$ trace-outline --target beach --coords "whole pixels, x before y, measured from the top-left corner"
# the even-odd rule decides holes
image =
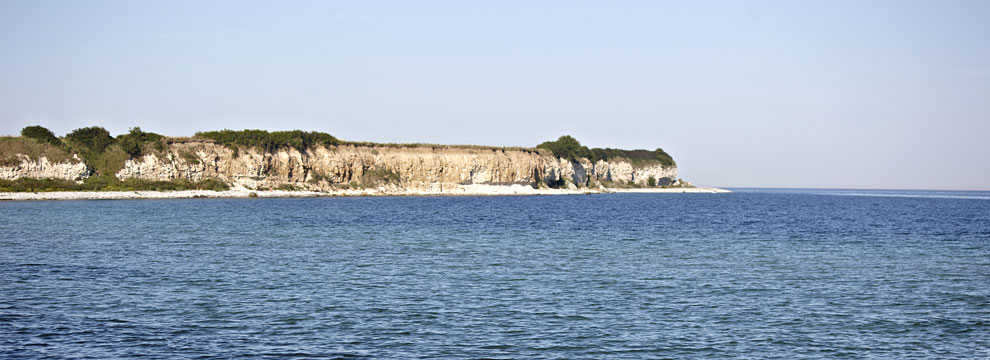
[[[345,189],[330,191],[301,191],[236,189],[224,191],[196,190],[170,191],[91,191],[37,192],[0,192],[0,200],[26,201],[35,200],[103,200],[126,199],[174,199],[197,198],[248,198],[252,197],[265,198],[329,197],[340,196],[501,196],[524,195],[569,195],[611,193],[726,193],[731,191],[723,189],[707,187],[685,188],[638,188],[616,189],[538,189],[525,185],[489,185],[476,184],[456,186],[452,189],[409,189],[393,188]]]

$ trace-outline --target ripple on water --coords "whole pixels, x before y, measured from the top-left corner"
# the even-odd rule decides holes
[[[731,194],[621,194],[571,197],[238,199],[143,201],[0,203],[0,230],[6,234],[0,254],[0,358],[41,357],[111,358],[150,355],[173,358],[229,357],[378,358],[642,358],[771,357],[990,358],[990,202],[974,199],[988,194],[827,196],[803,192],[739,192]]]

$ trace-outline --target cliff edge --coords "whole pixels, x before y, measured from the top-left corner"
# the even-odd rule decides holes
[[[330,191],[373,188],[428,192],[450,192],[478,185],[521,185],[535,188],[588,189],[683,186],[687,184],[677,179],[677,166],[660,148],[652,152],[644,150],[587,149],[568,136],[535,148],[511,148],[409,144],[381,144],[345,142],[323,133],[244,131],[230,131],[199,133],[193,138],[171,138],[137,130],[114,138],[99,127],[94,136],[78,136],[79,130],[62,138],[44,136],[44,141],[30,136],[0,138],[0,180],[9,182],[21,179],[57,179],[79,183],[105,183],[112,190],[149,190],[126,187],[180,181],[186,184],[198,184],[207,181],[219,182],[237,190],[289,190]]]

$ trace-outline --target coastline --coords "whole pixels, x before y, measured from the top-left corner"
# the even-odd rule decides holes
[[[720,188],[710,187],[695,187],[691,188],[637,188],[615,189],[608,189],[607,192],[614,193],[731,193],[732,191]]]
[[[732,191],[708,187],[686,188],[641,188],[619,189],[535,189],[529,186],[519,185],[463,185],[451,190],[445,191],[380,188],[354,190],[350,189],[325,192],[311,191],[288,191],[282,190],[256,191],[240,189],[222,191],[200,190],[160,191],[108,191],[76,192],[72,191],[60,192],[0,192],[0,200],[15,201],[60,200],[112,200],[135,199],[178,199],[201,198],[251,198],[253,193],[258,198],[338,197],[359,196],[514,196],[537,195],[567,195],[625,193],[728,193]]]

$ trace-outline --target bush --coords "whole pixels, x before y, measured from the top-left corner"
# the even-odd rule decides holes
[[[608,161],[614,159],[620,158],[625,159],[636,165],[643,165],[658,162],[666,166],[674,166],[675,164],[671,156],[659,148],[653,151],[640,149],[634,150],[627,150],[608,148],[595,148],[591,150],[593,156],[589,160],[595,161],[602,160]]]
[[[95,152],[83,153],[86,164],[98,174],[100,175],[115,176],[123,167],[125,163],[131,156],[115,145],[105,149],[103,152]]]
[[[178,154],[180,158],[182,158],[185,163],[190,164],[197,164],[201,162],[201,161],[200,157],[196,154],[192,152],[188,151],[182,151]]]
[[[332,181],[329,177],[322,173],[314,170],[309,173],[310,175],[310,179],[307,183],[314,184],[318,184],[321,182],[325,181],[329,183]]]
[[[27,192],[50,191],[78,191],[81,186],[73,181],[57,179],[44,179],[20,178],[16,180],[0,180],[0,192]]]
[[[64,147],[64,143],[52,132],[48,129],[41,126],[28,126],[22,129],[21,136],[32,139],[37,140],[38,142],[51,144],[60,147]]]
[[[607,148],[594,148],[590,149],[581,145],[579,141],[569,135],[565,135],[554,141],[550,141],[539,144],[537,148],[550,150],[556,157],[571,160],[576,160],[580,158],[586,158],[593,162],[600,160],[606,161],[619,158],[625,159],[636,165],[643,165],[658,162],[667,166],[672,166],[676,165],[671,156],[659,148],[653,151],[639,149],[637,150],[627,150]]]
[[[662,149],[658,148],[654,151],[654,155],[663,165],[670,166],[676,166],[676,163],[671,156]]]
[[[164,153],[167,149],[167,145],[165,140],[161,139],[152,143],[152,147],[156,152],[160,153]]]
[[[229,185],[218,179],[211,178],[200,181],[191,181],[184,179],[177,179],[166,181],[129,178],[111,186],[112,190],[132,191],[144,190],[161,191],[198,190],[206,190],[221,191],[229,189]]]
[[[117,140],[122,150],[130,156],[130,157],[135,158],[140,156],[142,152],[141,149],[141,143],[133,137],[120,136]]]
[[[87,178],[84,182],[78,183],[69,180],[20,178],[16,180],[0,180],[0,191],[7,192],[32,192],[55,191],[158,191],[181,190],[208,190],[221,191],[229,189],[229,184],[217,179],[206,179],[198,182],[181,179],[162,181],[138,179],[131,178],[122,181],[113,176],[100,175]]]
[[[155,149],[157,150],[164,151],[164,144],[160,141],[165,137],[156,133],[143,132],[138,126],[130,129],[128,134],[118,136],[116,140],[124,152],[133,157],[140,157],[144,152],[145,144],[154,143]]]
[[[329,134],[320,132],[306,132],[299,130],[271,132],[263,130],[244,130],[238,131],[226,129],[221,131],[197,132],[195,136],[213,140],[234,150],[239,146],[251,147],[268,152],[273,152],[280,149],[293,148],[303,151],[318,145],[329,146],[341,144],[339,140]]]
[[[548,141],[537,145],[537,148],[542,149],[550,150],[556,157],[571,160],[576,160],[580,158],[592,158],[592,152],[586,147],[581,145],[579,141],[568,135],[563,135],[555,141]]]
[[[66,138],[82,146],[87,150],[93,152],[98,153],[103,151],[114,142],[113,136],[111,137],[109,132],[103,128],[94,126],[95,127],[90,127],[77,129],[68,134]]]
[[[70,146],[82,157],[90,168],[95,170],[97,174],[110,176],[115,175],[129,158],[141,156],[145,151],[145,145],[149,143],[158,143],[164,140],[164,136],[143,131],[138,127],[131,128],[129,133],[120,136],[115,140],[108,131],[101,127],[88,127],[75,130],[66,136]],[[160,145],[155,148],[164,147]]]
[[[657,185],[657,181],[655,177],[653,176],[649,176],[647,180],[647,185],[651,187],[655,187]]]
[[[364,171],[361,180],[361,184],[365,187],[375,187],[388,184],[399,183],[400,177],[398,173],[388,169],[376,167]]]
[[[106,175],[96,175],[86,178],[83,182],[84,187],[76,191],[89,190],[97,191],[100,190],[107,190],[111,188],[111,186],[120,182],[120,180],[114,176]]]

